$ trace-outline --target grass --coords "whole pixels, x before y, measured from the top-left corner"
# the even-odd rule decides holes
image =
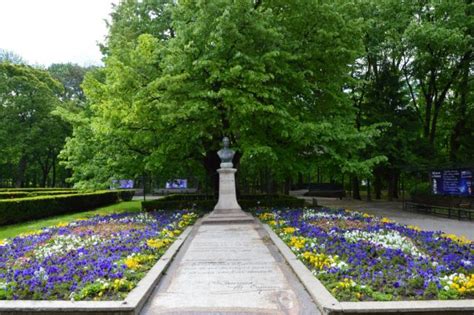
[[[22,223],[0,227],[0,239],[14,237],[22,233],[40,229],[63,222],[70,222],[80,218],[85,218],[97,215],[103,215],[115,213],[130,212],[136,212],[141,211],[141,201],[136,200],[130,201],[122,202],[93,210],[82,212],[51,217],[43,219],[30,221]]]

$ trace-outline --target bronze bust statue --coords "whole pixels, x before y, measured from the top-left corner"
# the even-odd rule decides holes
[[[223,140],[223,149],[219,150],[217,153],[221,161],[220,167],[223,168],[232,168],[233,166],[232,160],[234,156],[235,152],[229,148],[230,141],[228,137],[224,137]]]

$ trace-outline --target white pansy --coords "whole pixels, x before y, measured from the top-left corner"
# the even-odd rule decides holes
[[[42,259],[58,254],[65,253],[76,250],[83,247],[89,247],[96,246],[102,241],[100,237],[96,235],[93,235],[85,238],[72,234],[70,235],[58,235],[51,241],[39,247],[34,250],[34,255],[39,258]]]
[[[403,236],[397,231],[385,231],[383,230],[375,232],[370,232],[359,230],[354,230],[350,231],[347,231],[343,233],[344,238],[350,242],[355,242],[363,240],[371,243],[377,245],[392,249],[401,249],[404,253],[426,258],[426,257],[413,243],[409,238]]]
[[[332,219],[347,219],[351,217],[351,215],[346,215],[331,213],[327,213],[318,211],[311,209],[309,209],[304,212],[303,217],[304,220],[319,219],[323,218]]]

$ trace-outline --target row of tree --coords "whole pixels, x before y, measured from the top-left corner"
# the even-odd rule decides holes
[[[114,8],[107,41],[101,48],[104,56],[104,67],[89,70],[80,89],[61,97],[61,89],[49,88],[57,99],[46,103],[55,108],[53,117],[65,123],[65,134],[69,135],[63,148],[64,134],[55,148],[62,148],[60,156],[72,182],[81,187],[106,186],[112,178],[156,178],[160,181],[183,176],[200,178],[202,187],[216,187],[218,158],[216,154],[223,136],[228,136],[237,152],[234,162],[239,168],[239,180],[245,190],[256,191],[288,190],[292,183],[323,176],[336,181],[351,180],[354,197],[358,197],[360,179],[372,184],[377,198],[386,187],[391,197],[397,197],[401,174],[430,167],[467,165],[472,161],[474,132],[474,106],[472,94],[473,0],[303,0],[296,2],[281,0],[201,1],[145,0],[141,1],[125,0]],[[18,149],[34,132],[23,135],[7,130],[9,137],[17,137],[12,155],[16,172],[21,169],[22,156],[48,156]],[[49,145],[33,140],[44,151]],[[51,154],[57,159],[59,150],[54,149]],[[11,94],[10,102],[21,99]],[[64,85],[68,84],[60,76],[56,76]]]
[[[58,156],[64,145],[67,137],[71,135],[72,126],[60,116],[60,110],[74,111],[83,111],[85,97],[80,86],[87,69],[73,64],[54,64],[45,69],[26,65],[20,56],[5,50],[0,50],[0,187],[51,186],[62,186],[69,185],[65,180],[71,175],[60,163]]]

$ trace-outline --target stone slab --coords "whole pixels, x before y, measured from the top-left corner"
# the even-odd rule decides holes
[[[170,271],[169,275],[163,279],[147,305],[143,308],[143,314],[149,315],[154,314],[318,314],[316,308],[300,285],[300,291],[294,288],[296,280],[293,275],[290,281],[288,275],[282,267],[283,259],[276,259],[258,229],[260,225],[254,224],[232,224],[228,225],[202,225],[197,231],[174,264],[175,269]],[[308,312],[301,312],[304,308]]]
[[[14,315],[19,314],[24,315],[28,314],[41,315],[57,314],[80,315],[134,315],[138,314],[148,298],[161,277],[168,267],[182,245],[191,232],[192,227],[188,227],[176,240],[131,292],[127,296],[124,301],[51,301],[29,300],[7,301],[0,301],[0,315]]]
[[[294,254],[288,247],[271,229],[268,225],[264,225],[265,230],[269,233],[270,237],[280,252],[285,258],[292,269],[314,300],[322,314],[327,315],[359,315],[364,314],[377,315],[390,314],[427,315],[474,315],[474,300],[461,300],[443,301],[439,300],[421,301],[366,302],[340,302],[336,300],[324,286]]]

